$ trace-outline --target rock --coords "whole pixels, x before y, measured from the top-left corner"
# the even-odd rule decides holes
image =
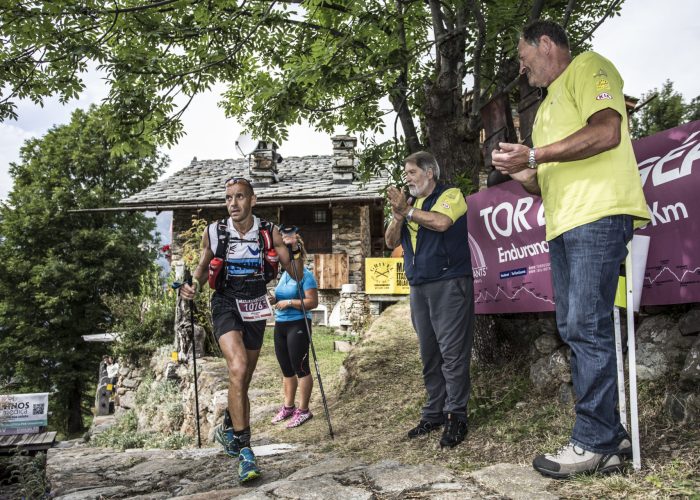
[[[680,373],[679,380],[682,387],[689,389],[697,389],[700,385],[700,338],[693,345],[688,353],[683,367]]]
[[[129,391],[124,394],[120,396],[119,407],[123,409],[133,409],[136,405],[136,397],[135,392]]]
[[[638,346],[636,352],[637,376],[639,380],[657,380],[663,377],[670,369],[665,356],[654,344],[648,343],[643,343]]]
[[[530,379],[535,389],[540,391],[544,391],[552,385],[551,382],[552,377],[548,369],[548,358],[544,357],[534,362],[530,367]]]
[[[319,464],[301,469],[291,474],[287,479],[292,480],[306,479],[320,475],[331,474],[340,474],[363,466],[364,464],[360,462],[349,461],[344,459],[332,458]]]
[[[668,392],[664,400],[663,406],[665,411],[669,416],[673,420],[681,425],[695,426],[700,420],[700,394],[693,392],[688,392],[676,394]]]
[[[554,391],[559,388],[560,383],[567,383],[571,381],[571,376],[569,360],[570,352],[568,346],[562,346],[548,356],[538,359],[530,368],[530,378],[536,389],[542,392]]]
[[[124,452],[90,447],[48,450],[46,477],[51,487],[50,498],[88,499],[109,497],[142,499],[181,498],[200,500],[232,498],[263,499],[275,498],[296,499],[318,499],[427,498],[441,500],[516,498],[529,498],[528,494],[539,494],[541,498],[550,498],[533,478],[528,478],[521,466],[499,464],[500,469],[473,473],[473,477],[465,479],[440,466],[430,464],[404,465],[394,461],[386,461],[370,464],[323,454],[301,447],[280,444],[264,447],[254,446],[263,474],[261,478],[244,486],[237,483],[235,462],[221,453],[219,447],[211,448],[174,450],[132,450]],[[520,491],[508,489],[504,484],[522,482]],[[497,480],[502,484],[494,486],[490,481]]]
[[[689,311],[679,320],[678,325],[679,330],[683,336],[694,335],[700,333],[700,307],[696,307]]]
[[[132,378],[126,378],[122,379],[121,384],[125,388],[134,390],[138,387],[140,383],[140,379]]]
[[[559,388],[559,402],[563,404],[572,404],[576,399],[572,384],[570,383],[562,383]]]
[[[538,352],[542,354],[550,354],[561,346],[563,342],[561,340],[558,335],[550,334],[546,334],[538,337],[535,341],[535,346]]]
[[[645,318],[637,331],[637,347],[636,356],[638,376],[639,380],[656,380],[679,373],[683,366],[688,352],[695,339],[691,337],[683,336],[673,318],[668,315],[658,315]]]
[[[179,382],[180,378],[177,373],[177,366],[174,362],[170,361],[172,362],[168,362],[164,371],[164,377],[169,380],[173,380]]]
[[[434,483],[438,483],[453,482],[454,477],[448,470],[431,464],[425,464],[414,466],[402,466],[396,462],[390,461],[382,461],[365,469],[365,474],[374,486],[382,492],[390,493],[400,495],[408,491],[415,489],[422,489]]]
[[[538,329],[542,334],[555,336],[559,338],[557,326],[556,321],[554,314],[551,315],[540,317],[537,322]]]
[[[546,478],[530,467],[525,466],[501,463],[474,472],[469,475],[476,483],[495,492],[503,497],[516,500],[525,499],[554,499],[558,497],[546,491],[547,487],[554,480]]]
[[[373,496],[372,492],[352,486],[345,486],[328,476],[320,476],[294,481],[283,481],[270,492],[276,497],[295,499],[314,500],[325,500],[331,498],[339,498],[351,500],[370,500]]]
[[[542,354],[550,354],[560,347],[559,346],[563,344],[562,340],[559,337],[559,335],[553,334],[549,334],[541,335],[535,339],[535,349]]]
[[[347,341],[341,341],[337,340],[339,341],[334,341],[334,351],[339,352],[349,352],[352,350],[353,346],[354,345]]]

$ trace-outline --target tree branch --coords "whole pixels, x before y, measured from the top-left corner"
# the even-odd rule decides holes
[[[575,7],[576,1],[577,0],[569,0],[567,6],[562,22],[562,26],[565,30],[567,26],[571,15]]]
[[[486,24],[481,7],[478,3],[478,0],[469,0],[470,8],[477,22],[477,40],[473,55],[474,65],[473,75],[474,83],[472,97],[472,103],[468,126],[470,130],[475,130],[480,120],[480,109],[482,105],[481,78],[481,61],[485,44],[486,34],[487,29]]]
[[[530,14],[529,21],[533,21],[540,18],[542,11],[543,10],[545,1],[543,0],[535,0],[532,7]]]

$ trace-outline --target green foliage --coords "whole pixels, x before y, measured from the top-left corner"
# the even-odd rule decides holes
[[[147,377],[142,380],[136,394],[136,403],[139,411],[131,410],[122,415],[112,427],[91,439],[91,445],[114,448],[122,450],[130,448],[148,448],[179,449],[191,444],[192,438],[177,431],[182,425],[184,418],[184,411],[181,400],[181,394],[177,386],[174,382],[166,380],[157,382]],[[167,418],[166,422],[161,422],[162,430],[157,432],[150,429],[139,429],[139,418],[143,421],[146,426],[152,426],[156,413]]]
[[[478,184],[476,186],[468,174],[464,172],[459,172],[453,177],[452,182],[455,186],[460,189],[461,193],[465,196],[470,195],[478,191]]]
[[[700,96],[695,96],[697,97],[693,98],[686,108],[686,112],[685,121],[690,122],[700,120]]]
[[[181,393],[176,383],[170,380],[164,380],[157,382],[149,378],[144,378],[139,386],[136,395],[136,402],[139,408],[139,413],[145,420],[148,424],[152,423],[154,417],[158,414],[165,414],[167,418],[165,425],[169,430],[173,431],[180,428],[184,420],[184,411],[181,400]],[[165,412],[161,411],[165,407]]]
[[[82,430],[82,414],[88,412],[94,395],[86,392],[86,381],[96,378],[102,346],[82,341],[81,335],[96,333],[100,325],[111,325],[112,317],[102,297],[123,293],[135,293],[139,287],[139,276],[151,266],[156,252],[152,221],[139,213],[117,212],[77,213],[73,210],[115,206],[119,200],[144,188],[154,181],[163,168],[164,160],[151,145],[148,155],[132,153],[113,154],[115,143],[110,137],[113,125],[104,109],[92,107],[89,111],[75,111],[69,124],[53,127],[44,137],[27,140],[21,151],[21,162],[9,168],[14,184],[7,203],[0,205],[0,308],[0,324],[4,330],[0,342],[0,378],[17,380],[21,392],[50,392],[51,427],[71,433]]]
[[[462,148],[478,145],[479,107],[517,76],[516,44],[520,27],[530,18],[547,17],[562,21],[569,3],[574,7],[567,26],[576,52],[587,48],[587,35],[605,14],[618,15],[622,4],[589,0],[551,2],[499,0],[485,2],[454,0],[438,2],[362,0],[306,0],[299,2],[199,2],[179,0],[164,2],[123,2],[118,6],[111,1],[38,0],[33,2],[0,1],[2,28],[0,48],[0,119],[16,116],[16,102],[20,97],[39,103],[52,94],[65,101],[77,97],[84,89],[83,77],[91,60],[105,73],[110,90],[106,106],[122,126],[110,130],[120,152],[144,152],[145,143],[124,140],[133,136],[174,143],[183,133],[175,98],[179,93],[189,98],[221,81],[227,85],[221,104],[228,115],[242,121],[255,136],[284,141],[290,125],[306,120],[319,130],[333,133],[340,126],[350,133],[383,131],[387,111],[398,112],[409,152],[430,146],[445,170],[446,178],[461,170],[475,171],[479,161],[464,158]]]
[[[657,95],[636,113],[631,116],[631,136],[636,139],[648,136],[677,126],[687,121],[691,121],[692,117],[700,115],[697,98],[693,100],[690,105],[686,105],[682,95],[673,89],[673,82],[667,79],[662,86],[661,90],[655,88],[642,95],[641,103],[655,95]]]
[[[3,491],[16,498],[45,498],[49,487],[45,479],[46,454],[40,452],[33,456],[28,455],[27,451],[18,451],[6,456],[0,457],[0,491]]]
[[[174,292],[164,286],[160,278],[159,269],[153,264],[150,269],[139,278],[139,292],[105,296],[104,301],[110,312],[110,329],[119,333],[118,341],[113,346],[114,355],[134,360],[148,354],[160,346],[172,343],[174,336],[174,306],[176,298]]]

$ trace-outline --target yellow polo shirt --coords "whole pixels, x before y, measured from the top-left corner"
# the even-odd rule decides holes
[[[571,229],[612,215],[627,214],[633,216],[637,227],[646,224],[650,219],[629,134],[623,91],[623,80],[611,62],[594,52],[586,52],[574,58],[567,68],[548,88],[548,93],[538,110],[533,127],[533,143],[535,147],[548,145],[563,139],[584,127],[592,114],[610,107],[622,116],[620,144],[614,148],[583,160],[543,163],[538,166],[538,181],[541,189],[546,221],[546,239],[551,240]]]
[[[440,213],[449,216],[453,223],[467,212],[467,205],[464,197],[458,188],[449,188],[442,192],[429,211]],[[417,233],[419,226],[416,222],[408,222],[408,225],[412,246],[415,253],[417,238]],[[426,197],[415,199],[413,207],[417,209],[421,209]]]

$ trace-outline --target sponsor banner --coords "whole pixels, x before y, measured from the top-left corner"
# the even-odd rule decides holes
[[[659,305],[700,302],[700,171],[700,120],[632,142],[652,222],[635,233],[650,237],[640,305]],[[469,242],[474,273],[476,314],[511,313],[550,311],[554,309],[548,246],[544,238],[544,217],[540,198],[528,195],[518,183],[510,181],[467,197],[468,208]]]
[[[633,143],[645,194],[652,220],[650,224],[637,232],[650,238],[641,305],[661,305],[700,302],[700,120],[638,140]]]
[[[518,183],[511,181],[496,186],[467,197],[468,212],[469,246],[471,254],[474,278],[475,312],[479,314],[537,312],[554,310],[554,304],[550,273],[549,247],[545,239],[544,214],[540,198],[526,193]]]
[[[47,426],[48,404],[48,393],[35,393],[32,394],[0,395],[0,435],[32,433],[38,433],[40,427]]]
[[[405,276],[403,258],[365,258],[365,290],[367,294],[409,294],[409,286]]]

